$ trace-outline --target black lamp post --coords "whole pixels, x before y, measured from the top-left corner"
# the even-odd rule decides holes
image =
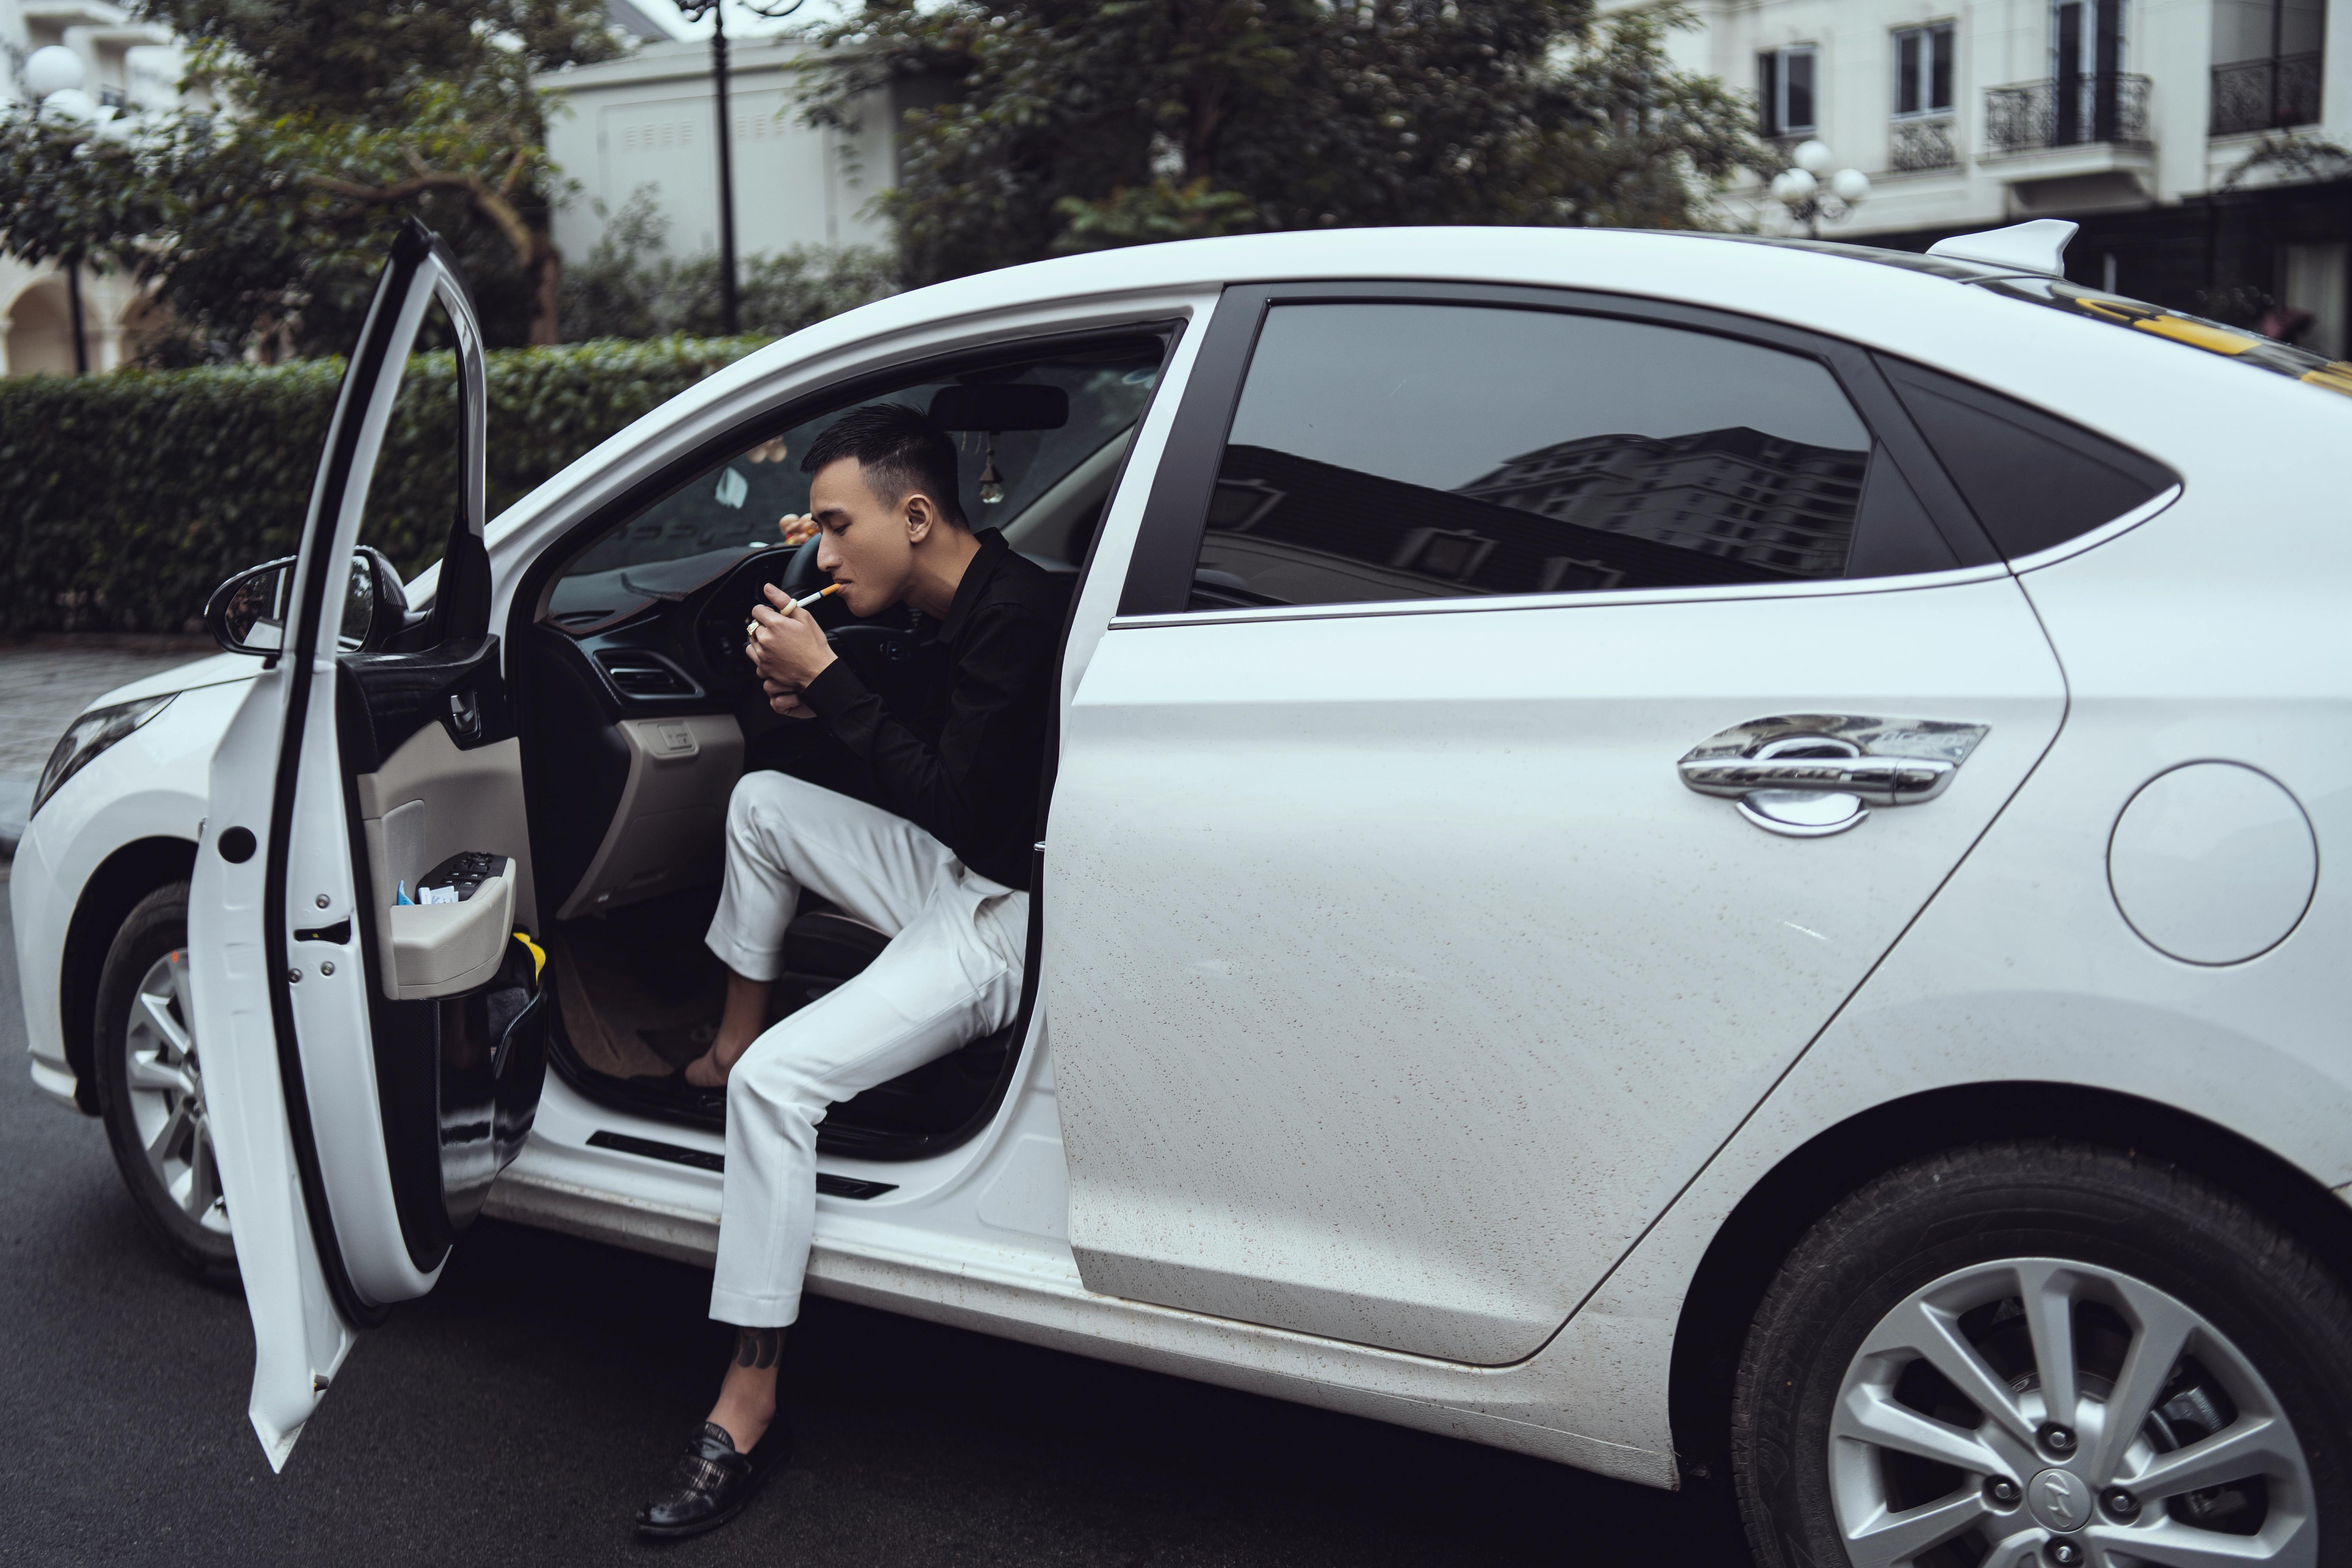
[[[709,15],[713,24],[711,47],[717,130],[720,262],[719,266],[722,324],[728,336],[740,331],[731,174],[731,124],[728,104],[728,47],[721,0],[674,0],[682,16],[691,23]],[[736,0],[744,9],[767,19],[781,19],[795,12],[805,0]]]

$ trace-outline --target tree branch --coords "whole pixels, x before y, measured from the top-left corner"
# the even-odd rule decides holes
[[[432,190],[456,190],[467,193],[476,205],[501,232],[527,272],[536,262],[540,240],[505,194],[475,175],[426,170],[413,178],[388,185],[372,186],[315,173],[304,176],[307,183],[321,190],[346,196],[363,206],[393,205]]]

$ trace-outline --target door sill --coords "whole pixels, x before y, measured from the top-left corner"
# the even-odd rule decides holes
[[[558,1006],[551,1013],[547,1051],[550,1065],[566,1084],[594,1103],[656,1121],[713,1132],[724,1131],[725,1091],[696,1089],[678,1076],[661,1079],[630,1079],[606,1074],[584,1064],[573,1051]],[[912,1162],[945,1154],[972,1140],[997,1118],[1024,1053],[1019,1049],[1007,1051],[986,1095],[964,1123],[946,1132],[919,1133],[866,1127],[831,1117],[818,1127],[817,1154],[875,1162]],[[1028,1020],[1025,1010],[1013,1027],[1025,1034]]]

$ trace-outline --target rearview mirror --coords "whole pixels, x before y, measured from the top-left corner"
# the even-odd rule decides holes
[[[1045,384],[978,382],[949,385],[935,393],[928,408],[930,421],[945,431],[1001,433],[1060,429],[1069,423],[1069,397],[1065,388]]]
[[[251,568],[227,580],[213,593],[204,611],[205,627],[226,651],[272,657],[283,649],[295,557],[286,557]],[[343,652],[358,651],[382,640],[407,625],[408,605],[401,578],[387,558],[371,546],[355,550],[338,628],[338,643]]]

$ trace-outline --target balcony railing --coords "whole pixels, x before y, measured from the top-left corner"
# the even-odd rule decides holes
[[[1987,89],[1987,145],[1993,153],[2007,153],[2094,143],[2147,146],[2148,78],[2136,75],[2110,73]]]
[[[2321,55],[2314,52],[2220,65],[2212,68],[2210,135],[2220,136],[2312,124],[2320,120]]]
[[[1948,116],[1901,119],[1892,121],[1889,170],[1895,172],[1925,172],[1954,168],[1958,162],[1953,136],[1953,120]]]

